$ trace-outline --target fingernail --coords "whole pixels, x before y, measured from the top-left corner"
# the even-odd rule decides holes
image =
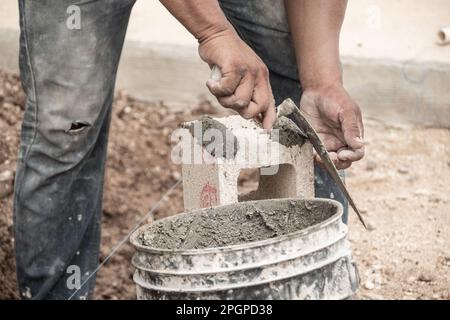
[[[218,82],[214,80],[209,79],[208,81],[207,79],[207,85],[211,87],[214,87],[218,85]]]

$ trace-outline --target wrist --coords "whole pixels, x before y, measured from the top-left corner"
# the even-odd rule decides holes
[[[194,35],[196,38],[199,44],[203,44],[218,37],[229,36],[234,36],[235,33],[233,28],[231,24],[227,21],[223,22],[216,22],[204,27],[204,28],[195,34]]]
[[[301,86],[303,90],[313,90],[317,89],[322,88],[334,87],[343,85],[342,78],[340,71],[338,72],[332,72],[334,73],[326,72],[321,74],[317,72],[313,73],[314,72],[304,74],[300,74],[300,80]]]
[[[302,88],[309,88],[313,89],[318,88],[338,86],[338,85],[343,86],[341,65],[338,57],[338,53],[334,54],[320,54],[320,52],[316,52],[314,56],[305,54],[298,57],[299,65],[298,64],[299,72],[299,76]]]

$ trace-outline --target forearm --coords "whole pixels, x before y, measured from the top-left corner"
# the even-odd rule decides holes
[[[339,40],[340,32],[347,4],[347,0],[285,0],[285,5],[296,54],[298,65],[300,80],[303,88],[313,88],[319,86],[333,85],[341,82],[341,75],[339,55]]]
[[[217,0],[159,0],[171,13],[175,17],[185,26],[188,31],[196,37],[199,42],[201,42],[215,35],[223,32],[234,31],[231,25],[226,18],[219,5]]]

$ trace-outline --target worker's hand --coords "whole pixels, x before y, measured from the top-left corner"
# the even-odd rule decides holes
[[[212,67],[215,65],[220,69],[222,75],[221,79],[211,79],[207,81],[207,86],[213,95],[215,95],[222,106],[236,110],[241,116],[247,119],[253,118],[262,123],[265,129],[270,130],[276,119],[275,103],[269,81],[269,73],[267,68],[262,61],[245,42],[241,40],[234,30],[226,30],[217,33],[201,41],[199,47],[199,51],[200,57]]]
[[[351,98],[340,83],[321,87],[305,88],[300,103],[301,109],[304,115],[316,130],[322,140],[332,159],[338,169],[345,169],[351,166],[352,162],[362,159],[364,155],[364,145],[363,141],[364,133],[361,112],[359,107]],[[316,161],[321,163],[320,157],[316,156]]]

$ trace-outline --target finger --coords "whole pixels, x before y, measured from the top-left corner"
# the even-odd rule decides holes
[[[275,107],[274,105],[268,108],[267,109],[253,101],[251,101],[247,108],[242,109],[238,111],[242,117],[246,119],[259,118],[262,113],[263,115],[263,121],[262,119],[263,126],[266,130],[270,131],[277,117]]]
[[[218,100],[221,105],[225,107],[234,109],[238,111],[247,107],[248,107],[253,95],[255,83],[254,77],[248,76],[244,77],[234,93],[232,95],[224,97],[219,97]]]
[[[260,114],[265,114],[268,110],[269,112],[269,117],[267,121],[267,125],[269,124],[269,120],[273,117],[273,112],[276,110],[271,110],[269,111],[269,107],[273,102],[273,98],[269,82],[267,81],[265,83],[259,78],[253,92],[252,99],[247,108],[240,110],[239,112],[244,118],[249,119],[256,117]],[[276,118],[276,111],[275,116]]]
[[[269,108],[263,115],[263,128],[269,131],[271,131],[272,128],[277,118],[277,113],[275,107],[275,103],[273,102],[271,106]]]
[[[343,170],[347,169],[351,166],[352,162],[353,161],[342,161],[337,158],[337,154],[334,152],[330,152],[329,154],[332,161],[337,170]],[[325,166],[322,160],[318,154],[315,154],[315,162],[325,168]]]
[[[333,163],[336,167],[336,165],[338,162],[339,161],[337,157],[337,153],[335,152],[328,152],[330,159]],[[316,163],[324,165],[322,164],[324,164],[322,159],[319,154],[318,155],[315,151],[315,159]]]
[[[241,116],[246,119],[251,119],[256,117],[260,115],[261,113],[261,107],[253,101],[251,101],[247,107],[238,111]]]
[[[323,133],[321,136],[322,141],[327,151],[332,152],[336,152],[341,149],[346,145],[342,137],[342,142],[338,136],[330,133]]]
[[[227,72],[222,74],[222,78],[218,81],[219,80],[209,79],[206,84],[206,85],[210,91],[214,96],[219,97],[231,96],[235,92],[241,81],[243,77],[243,73],[234,71],[232,72]]]
[[[344,137],[346,143],[349,148],[355,150],[364,148],[363,139],[363,127],[359,110],[357,106],[345,108],[344,110],[340,115],[340,121],[342,130]]]
[[[337,154],[340,161],[348,161],[352,162],[360,160],[364,157],[365,151],[365,147],[363,146],[362,148],[358,149],[345,149],[339,150]]]
[[[263,125],[264,129],[270,131],[272,127],[276,120],[277,116],[275,105],[275,101],[273,95],[271,86],[269,80],[269,72],[266,66],[263,66],[258,74],[257,82],[254,93],[252,98],[260,107],[261,113],[263,116]]]
[[[343,170],[347,169],[351,167],[352,163],[351,161],[338,161],[335,166],[339,170]]]
[[[257,116],[253,118],[256,122],[262,125],[263,123],[263,116],[264,115],[261,114],[257,115]]]

